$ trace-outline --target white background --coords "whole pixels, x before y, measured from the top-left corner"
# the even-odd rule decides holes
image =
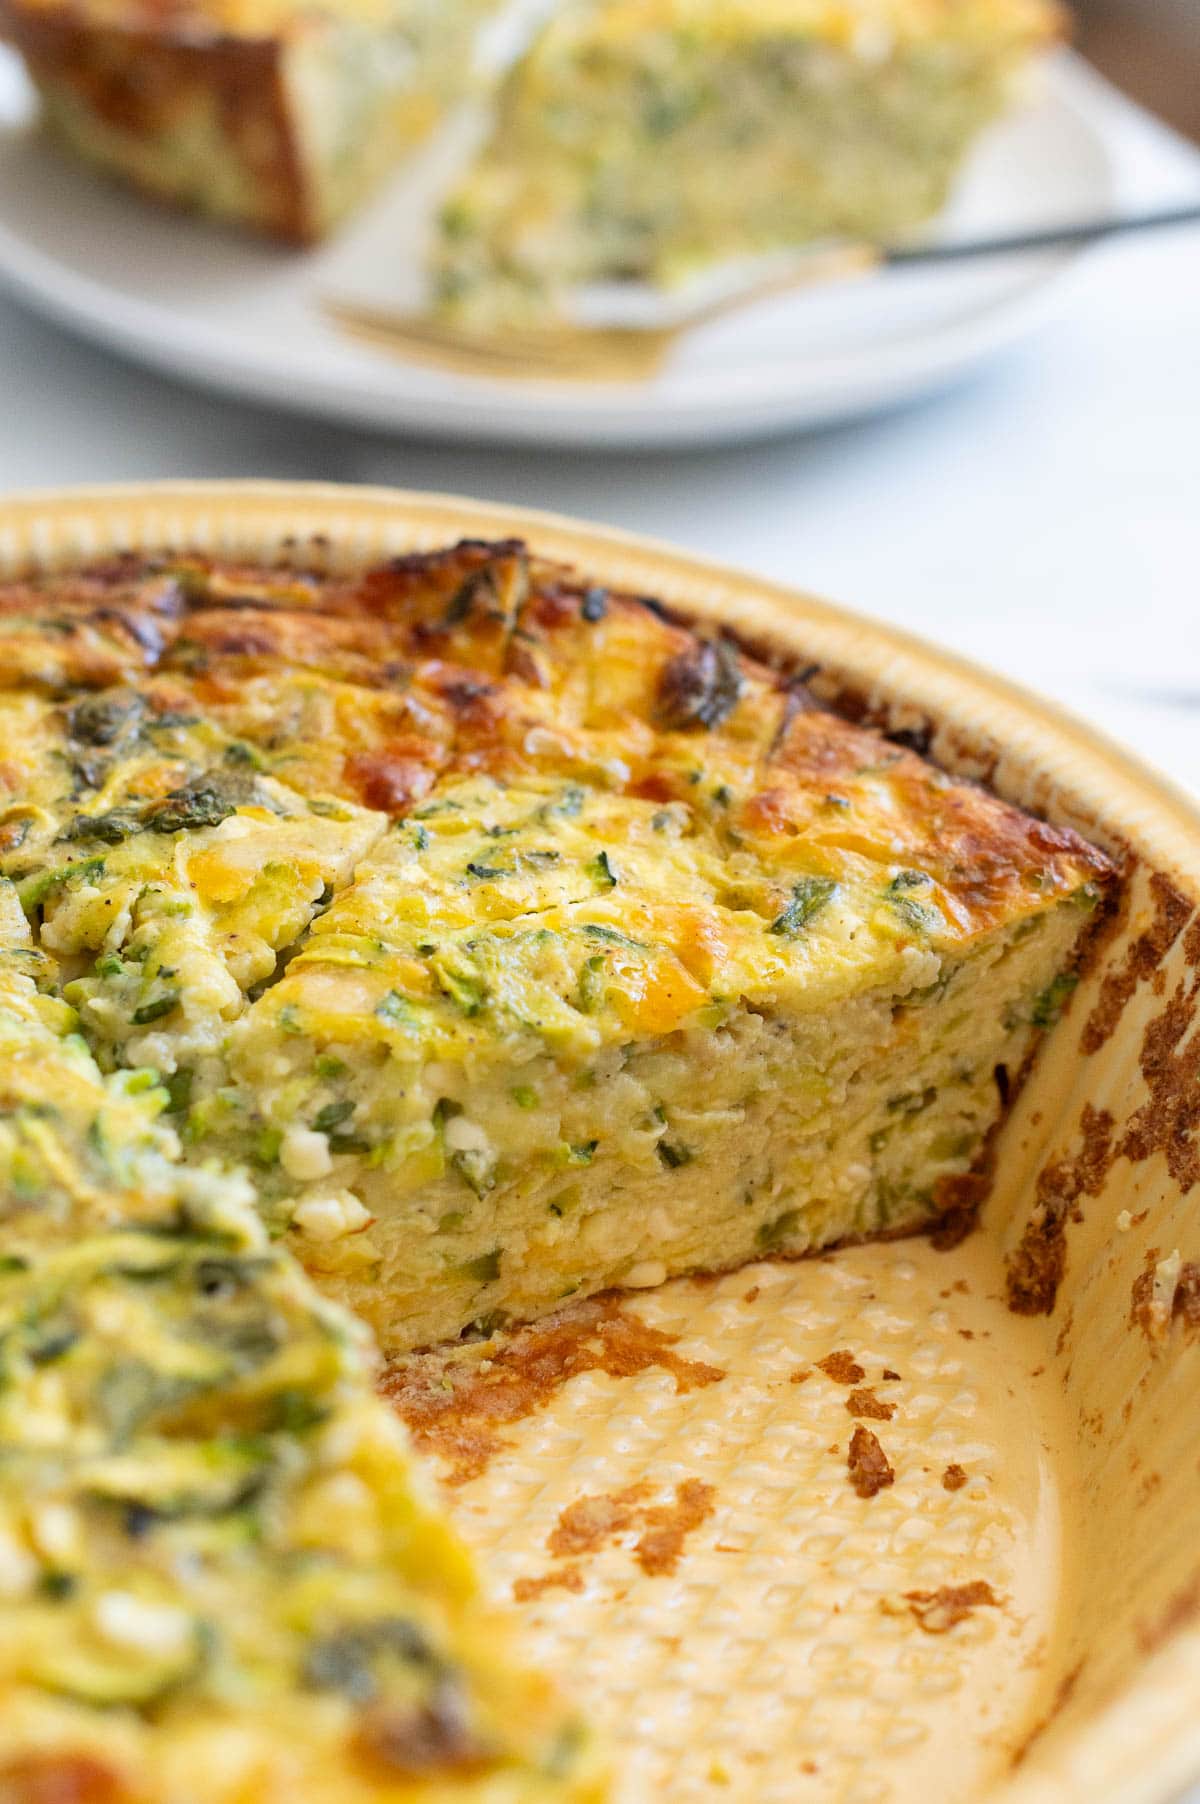
[[[1058,298],[1056,315],[1029,340],[956,389],[880,419],[787,441],[708,453],[638,455],[448,449],[385,439],[220,401],[140,372],[63,336],[0,296],[0,491],[92,480],[243,475],[395,483],[534,504],[656,535],[902,623],[1001,668],[1080,711],[1200,792],[1200,227],[1111,244],[1091,254]],[[1200,195],[1200,158],[1122,106],[1113,117],[1121,144],[1125,205]]]

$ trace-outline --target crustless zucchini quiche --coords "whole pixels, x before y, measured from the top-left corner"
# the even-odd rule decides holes
[[[508,543],[469,542],[346,577],[177,557],[126,560],[0,586],[0,1598],[0,1799],[5,1804],[255,1804],[599,1799],[605,1782],[586,1738],[551,1686],[523,1671],[479,1600],[464,1553],[426,1499],[397,1423],[373,1392],[373,1357],[533,1315],[571,1296],[936,1224],[978,1198],[1003,1100],[1070,992],[1078,949],[1109,873],[1101,854],[823,708],[798,678]]]

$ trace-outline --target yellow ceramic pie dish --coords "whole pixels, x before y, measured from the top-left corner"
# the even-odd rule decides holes
[[[274,567],[293,590],[322,585],[462,539],[527,542],[533,556],[586,572],[585,596],[653,595],[697,629],[722,661],[729,721],[758,669],[803,671],[808,694],[902,752],[1044,819],[1041,869],[1116,888],[1077,980],[1040,1004],[1066,953],[1015,987],[1044,1016],[1038,1060],[988,1149],[993,1180],[978,1229],[953,1251],[897,1241],[786,1265],[800,1223],[735,1253],[752,1267],[716,1281],[683,1277],[633,1303],[570,1301],[547,1325],[467,1342],[451,1357],[394,1358],[386,1389],[448,1470],[450,1515],[524,1613],[522,1664],[553,1668],[614,1748],[617,1797],[912,1797],[1167,1798],[1200,1762],[1190,1406],[1200,1314],[1200,1245],[1187,1208],[1197,1182],[1198,823],[1188,803],[1094,734],[982,672],[819,603],[635,542],[552,519],[427,496],[266,485],[178,485],[15,500],[0,512],[4,579],[138,557]],[[175,1798],[202,1771],[211,1797],[300,1795],[486,1797],[590,1796],[604,1781],[569,1714],[542,1682],[520,1677],[454,1536],[430,1510],[389,1411],[369,1399],[362,1342],[248,1213],[239,1185],[199,1158],[179,1177],[126,1038],[167,1031],[190,980],[209,983],[176,913],[145,900],[175,882],[144,873],[126,932],[154,941],[130,1000],[124,971],[39,987],[28,953],[71,959],[84,889],[106,893],[100,870],[22,897],[42,924],[33,947],[12,927],[5,1122],[24,1110],[18,1190],[47,1181],[67,1198],[55,1238],[9,1229],[6,1451],[19,1478],[6,1497],[5,1799]],[[266,769],[212,821],[194,783],[162,793],[150,768],[120,791],[55,822],[65,861],[132,858],[170,827],[209,909],[234,908],[236,842],[292,832],[287,777]],[[430,819],[419,848],[441,938],[461,892],[503,924],[503,883],[532,883],[543,914],[548,870],[593,863],[587,811],[529,822],[526,771],[512,820],[496,795],[464,832],[476,871],[463,879]],[[620,1019],[634,951],[583,930],[625,931],[600,905],[640,871],[636,822],[604,820],[607,882],[592,874],[577,925],[604,989],[584,1021]],[[352,802],[333,795],[286,857],[336,890],[391,806],[377,790]],[[737,900],[789,950],[847,890],[862,916],[862,878],[843,844],[836,868],[790,875],[786,895]],[[468,1089],[440,1117],[444,1161],[474,1208],[501,1186],[482,1181],[487,1124]],[[379,1121],[353,1091],[290,1151],[362,1161]],[[266,913],[225,919],[224,967],[252,986],[268,910],[292,905],[276,883]],[[197,1714],[172,1701],[202,1660],[243,1691]],[[394,857],[324,947],[358,957]],[[386,978],[392,1016],[435,1005],[398,981],[432,958],[413,947]],[[211,1621],[181,1607],[180,1562],[211,1579]],[[99,1002],[86,1047],[65,1048],[56,1012]],[[204,1361],[233,1363],[219,1390],[230,1420],[203,1421]],[[271,1686],[300,1636],[305,1650],[303,1708]],[[294,1083],[252,1047],[231,1088]],[[705,706],[722,687],[679,680],[657,699]],[[481,1023],[456,964],[443,991],[467,1023]],[[885,1109],[874,1156],[925,1109]],[[644,886],[684,880],[651,839]],[[96,1579],[70,1537],[99,1508],[114,1525],[86,1537]],[[708,1155],[653,1164],[683,1190]],[[298,1026],[312,1037],[310,976],[296,968]],[[49,1548],[56,1584],[32,1593],[24,1579]],[[264,1123],[267,1170],[288,1131],[282,1116]],[[296,1412],[307,1397],[324,1419],[310,1443]],[[367,1779],[332,1751],[351,1730]],[[94,1058],[110,1068],[103,1110],[94,1105]],[[192,733],[183,685],[168,733]],[[32,690],[62,710],[48,663]],[[714,882],[712,858],[686,866],[691,884]],[[107,1158],[118,1189],[81,1181]],[[153,1332],[155,1357],[113,1361]],[[356,1163],[341,1190],[374,1198]],[[936,870],[926,909],[955,894]],[[82,1133],[46,1133],[51,1108]],[[84,1371],[78,1345],[111,1352]],[[302,1066],[335,1056],[322,1038]]]

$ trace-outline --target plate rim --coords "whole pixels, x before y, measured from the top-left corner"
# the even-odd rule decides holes
[[[27,240],[9,217],[0,215],[0,281],[23,306],[58,326],[171,380],[282,411],[390,433],[453,442],[613,448],[728,443],[860,417],[954,382],[986,356],[1002,351],[1037,325],[1090,254],[1090,246],[1025,254],[1013,263],[1023,273],[1013,291],[965,310],[947,326],[923,326],[889,343],[766,364],[691,372],[669,390],[645,385],[490,380],[399,362],[415,380],[408,393],[371,387],[369,372],[382,364],[348,342],[339,349],[362,358],[362,382],[342,389],[336,365],[325,366],[297,383],[295,363],[246,349],[231,356],[223,347],[219,326],[140,295],[126,295],[87,271],[76,270]],[[1116,201],[1118,172],[1102,115],[1105,92],[1071,50],[1051,54],[1041,74],[1042,92],[1067,111],[1088,142],[1109,205]],[[54,157],[69,179],[105,180],[68,160],[52,146],[37,144],[35,154]],[[0,154],[6,137],[26,147],[29,134],[0,127]],[[116,192],[132,213],[155,203]]]

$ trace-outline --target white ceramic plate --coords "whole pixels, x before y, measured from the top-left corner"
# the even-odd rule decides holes
[[[408,363],[344,338],[318,308],[323,295],[387,292],[391,269],[399,296],[411,271],[421,173],[397,183],[334,243],[310,252],[285,251],[146,203],[65,158],[32,128],[34,105],[18,65],[0,50],[0,278],[27,303],[72,329],[174,376],[257,400],[374,427],[472,441],[628,446],[713,443],[820,425],[877,410],[949,381],[1029,327],[1078,252],[1039,253],[972,265],[895,271],[763,303],[687,337],[656,379],[636,385],[484,380]],[[941,236],[977,235],[1103,215],[1114,202],[1102,111],[1091,80],[1064,54],[1049,64],[1038,96],[981,142],[938,229]]]

